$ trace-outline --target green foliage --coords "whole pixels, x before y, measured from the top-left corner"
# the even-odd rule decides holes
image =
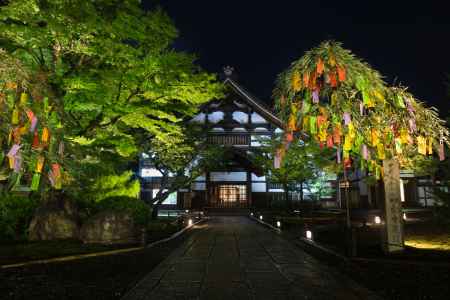
[[[139,199],[125,196],[116,196],[112,197],[109,197],[101,200],[95,204],[96,211],[102,211],[109,210],[121,212],[126,212],[131,213],[134,219],[135,224],[143,226],[147,225],[150,220],[151,216],[151,209],[149,206]]]
[[[121,1],[117,0],[107,1],[14,0],[0,7],[0,89],[8,82],[15,82],[30,92],[33,103],[41,104],[42,98],[46,96],[55,115],[62,123],[58,125],[64,136],[66,157],[65,162],[70,174],[66,178],[69,183],[76,185],[86,180],[79,180],[95,164],[99,167],[106,157],[108,168],[116,163],[121,167],[140,151],[139,138],[144,134],[146,139],[154,139],[172,146],[182,138],[182,120],[194,113],[199,105],[222,94],[222,85],[217,83],[214,76],[203,71],[194,65],[195,56],[173,50],[170,46],[178,33],[169,17],[159,9],[147,12],[142,10],[140,0]],[[0,140],[5,141],[8,133],[2,131]],[[9,117],[1,112],[2,120]],[[91,161],[83,164],[77,163],[85,160]]]
[[[262,146],[254,158],[256,163],[264,167],[270,181],[280,183],[288,187],[295,184],[303,183],[305,188],[311,185],[317,185],[319,181],[322,182],[325,175],[331,170],[332,160],[332,151],[329,149],[322,149],[313,141],[305,141],[296,139],[289,144],[282,158],[281,163],[279,168],[275,167],[274,162],[277,150],[281,147],[285,147],[282,142],[282,137],[276,137],[271,140],[261,140]],[[319,191],[316,187],[315,191]]]
[[[31,197],[2,193],[0,196],[0,240],[12,240],[25,238],[27,229],[39,200]]]
[[[185,188],[191,184],[193,180],[204,173],[210,167],[216,167],[226,164],[226,150],[222,147],[215,145],[211,145],[207,140],[206,133],[196,126],[187,124],[182,137],[178,139],[174,139],[170,145],[161,140],[155,139],[143,144],[147,146],[145,149],[150,158],[151,164],[160,171],[162,175],[161,182],[161,188],[153,200],[154,203],[159,204],[163,202],[171,193],[181,188]]]
[[[301,58],[293,62],[289,68],[279,75],[274,95],[281,118],[286,122],[288,131],[301,131],[319,142],[329,144],[341,151],[346,168],[361,169],[367,170],[378,177],[381,173],[381,161],[387,158],[397,158],[402,166],[408,166],[418,153],[425,155],[431,154],[433,148],[439,151],[441,142],[450,143],[448,130],[434,108],[428,108],[402,87],[390,87],[384,81],[380,73],[372,68],[365,62],[357,57],[350,51],[343,48],[340,42],[326,41],[306,53]]]
[[[131,171],[128,171],[118,175],[113,175],[101,176],[97,178],[91,188],[93,193],[92,197],[97,202],[101,201],[106,198],[115,197],[126,196],[132,198],[137,198],[139,194],[140,189],[140,185],[138,180],[131,180],[132,175],[133,175]]]

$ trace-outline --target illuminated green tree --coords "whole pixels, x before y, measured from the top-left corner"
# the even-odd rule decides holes
[[[300,201],[304,200],[303,190],[306,189],[311,191],[314,195],[318,192],[322,192],[322,186],[318,185],[326,173],[331,171],[333,155],[334,153],[328,149],[320,149],[319,145],[314,141],[298,140],[292,141],[288,147],[284,144],[282,136],[277,136],[270,140],[261,140],[262,146],[256,152],[254,158],[256,163],[264,168],[267,178],[272,182],[281,184],[284,191],[284,198],[287,208],[291,207],[289,192],[295,190],[299,185],[298,191],[300,194]]]
[[[147,132],[150,137],[166,144],[177,143],[182,137],[181,120],[195,112],[198,105],[221,94],[221,85],[215,82],[214,76],[204,72],[194,65],[194,56],[173,50],[170,45],[177,36],[177,32],[170,19],[161,10],[143,11],[138,0],[108,1],[12,0],[0,8],[0,38],[2,50],[0,86],[3,94],[8,94],[7,87],[17,83],[19,93],[24,90],[29,97],[30,110],[42,108],[46,102],[49,116],[54,116],[58,129],[48,126],[50,137],[58,136],[65,146],[65,151],[59,162],[63,168],[70,171],[64,181],[76,183],[83,176],[86,165],[123,164],[138,154],[140,145],[136,141],[136,132],[140,130]],[[7,137],[7,131],[17,125],[8,123],[6,131],[2,131],[2,149],[5,153],[12,146]],[[22,152],[26,165],[34,152]],[[49,147],[55,148],[56,141],[51,138]],[[25,117],[19,120],[20,127],[27,122]],[[2,122],[8,118],[2,114]]]
[[[348,50],[342,48],[340,43],[327,41],[308,52],[298,60],[292,63],[291,67],[279,75],[274,93],[276,104],[281,116],[285,120],[287,129],[287,139],[291,139],[294,132],[302,132],[327,147],[336,149],[336,155],[339,165],[346,169],[363,168],[380,179],[382,171],[380,162],[388,158],[398,159],[402,167],[411,167],[418,153],[422,155],[429,155],[436,151],[442,155],[444,143],[449,143],[449,132],[435,109],[426,107],[403,87],[389,87],[383,80],[381,75],[366,63],[356,57]]]

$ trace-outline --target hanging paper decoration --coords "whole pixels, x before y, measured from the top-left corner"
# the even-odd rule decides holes
[[[337,86],[337,82],[336,75],[334,72],[330,72],[328,76],[329,76],[329,79],[331,87],[335,87]]]
[[[20,104],[23,108],[24,107],[28,106],[28,94],[24,92],[22,92],[20,96]]]
[[[433,142],[429,137],[436,137],[434,128],[445,131],[442,144],[450,142],[450,134],[436,115],[425,107],[403,88],[387,86],[378,72],[372,69],[364,62],[356,57],[338,43],[328,41],[309,51],[300,59],[291,65],[294,66],[280,76],[294,76],[279,81],[275,93],[286,97],[282,115],[287,129],[292,129],[294,134],[299,128],[293,129],[289,105],[302,100],[301,109],[296,116],[297,124],[302,124],[302,128],[309,136],[322,146],[333,147],[337,146],[337,160],[341,162],[340,151],[343,151],[344,164],[347,168],[352,160],[355,166],[370,169],[371,175],[383,176],[380,161],[392,156],[406,163],[409,159],[408,145],[417,146],[420,154],[431,154]],[[439,156],[444,155],[439,142]],[[302,79],[301,88],[297,84],[298,78]]]
[[[321,75],[323,73],[324,69],[324,63],[320,57],[317,61],[317,66],[316,71],[318,75]]]
[[[44,127],[42,134],[41,139],[42,142],[47,143],[49,140],[50,135],[49,131],[47,127]]]
[[[333,137],[334,143],[339,145],[341,142],[341,128],[340,124],[335,124],[333,132]]]
[[[342,82],[346,80],[346,72],[345,68],[344,68],[340,66],[337,67],[338,77],[339,81]]]
[[[276,154],[274,158],[274,167],[275,169],[279,169],[281,166],[281,158],[282,160],[281,154],[282,156],[281,151],[281,149],[277,149],[276,152]]]
[[[30,189],[32,191],[37,191],[39,188],[39,186],[41,175],[40,173],[34,173],[32,179],[32,181]]]
[[[343,150],[346,151],[350,151],[352,148],[352,139],[347,135],[346,134],[344,141]]]
[[[286,135],[286,141],[288,142],[292,142],[294,138],[293,134],[292,132],[288,132]]]
[[[18,144],[14,144],[11,148],[7,155],[9,157],[15,157],[17,154],[21,146]]]
[[[10,169],[14,169],[15,163],[15,157],[12,156],[8,156],[9,167]]]
[[[300,91],[301,87],[302,79],[299,73],[295,71],[292,77],[292,88],[294,92],[296,92]]]
[[[39,139],[39,135],[36,129],[34,132],[32,146],[33,149],[35,149],[39,148],[40,144]]]
[[[416,123],[414,119],[412,118],[408,120],[410,131],[413,133],[417,131]]]
[[[317,103],[315,104],[319,103],[319,93],[317,89],[312,92],[312,97],[313,103]]]
[[[379,141],[378,137],[378,133],[377,129],[373,128],[371,130],[371,134],[372,146],[376,147],[377,146]]]
[[[439,146],[439,157],[440,161],[446,160],[445,159],[445,153],[443,141],[441,139]]]
[[[351,122],[351,118],[350,113],[346,112],[344,112],[343,116],[345,125],[347,125]]]
[[[422,137],[423,136],[418,136],[417,139],[418,148],[418,152],[423,155],[426,155],[427,153],[427,149],[426,138]]]
[[[309,73],[307,72],[306,71],[303,75],[303,85],[305,86],[309,86]]]
[[[41,173],[44,165],[45,159],[45,157],[43,156],[39,156],[37,160],[36,167],[35,171],[38,173]]]
[[[17,125],[19,122],[19,110],[15,107],[12,112],[11,123],[13,125]]]
[[[368,149],[366,145],[364,143],[361,147],[361,152],[363,159],[368,160],[369,156],[368,158]]]
[[[340,148],[338,147],[336,148],[336,152],[337,162],[338,164],[341,163],[341,157]]]
[[[316,134],[317,132],[317,118],[315,116],[311,116],[309,120],[310,120],[310,133],[312,134]]]
[[[431,155],[433,152],[432,147],[433,143],[433,139],[431,138],[428,139],[427,150],[427,154]]]
[[[328,148],[332,148],[334,145],[333,141],[333,137],[332,135],[328,135],[327,138],[327,146]]]
[[[398,154],[402,154],[403,152],[402,153],[402,148],[400,139],[396,138],[395,141],[395,145],[396,153]]]
[[[19,173],[21,170],[22,163],[22,159],[21,155],[18,155],[14,157],[14,167],[13,165],[14,172]]]
[[[377,151],[378,159],[383,160],[385,159],[385,149],[383,144],[382,143],[378,143],[380,144],[377,144]]]

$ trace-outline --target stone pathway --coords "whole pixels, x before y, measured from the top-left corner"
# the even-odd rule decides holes
[[[123,299],[127,300],[148,299],[309,299],[376,299],[371,293],[312,257],[282,238],[276,233],[245,217],[214,217],[202,226],[206,227],[192,235],[187,241],[149,274],[132,290]]]

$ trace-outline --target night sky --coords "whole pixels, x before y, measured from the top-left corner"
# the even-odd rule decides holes
[[[252,93],[266,102],[271,103],[271,94],[277,74],[287,68],[292,61],[302,56],[305,51],[317,45],[323,40],[332,39],[343,42],[344,46],[366,61],[385,76],[385,80],[391,84],[395,82],[408,86],[417,97],[439,108],[443,116],[450,113],[449,81],[450,67],[450,8],[442,4],[434,4],[430,1],[419,1],[423,4],[412,4],[413,1],[361,1],[353,3],[349,1],[254,1],[216,0],[202,1],[162,0],[158,2],[174,21],[180,32],[180,37],[173,46],[177,49],[194,53],[199,57],[198,63],[206,70],[217,73],[221,71],[223,66],[230,65],[234,67],[238,75],[238,81]],[[149,6],[156,1],[149,1],[145,5]]]

